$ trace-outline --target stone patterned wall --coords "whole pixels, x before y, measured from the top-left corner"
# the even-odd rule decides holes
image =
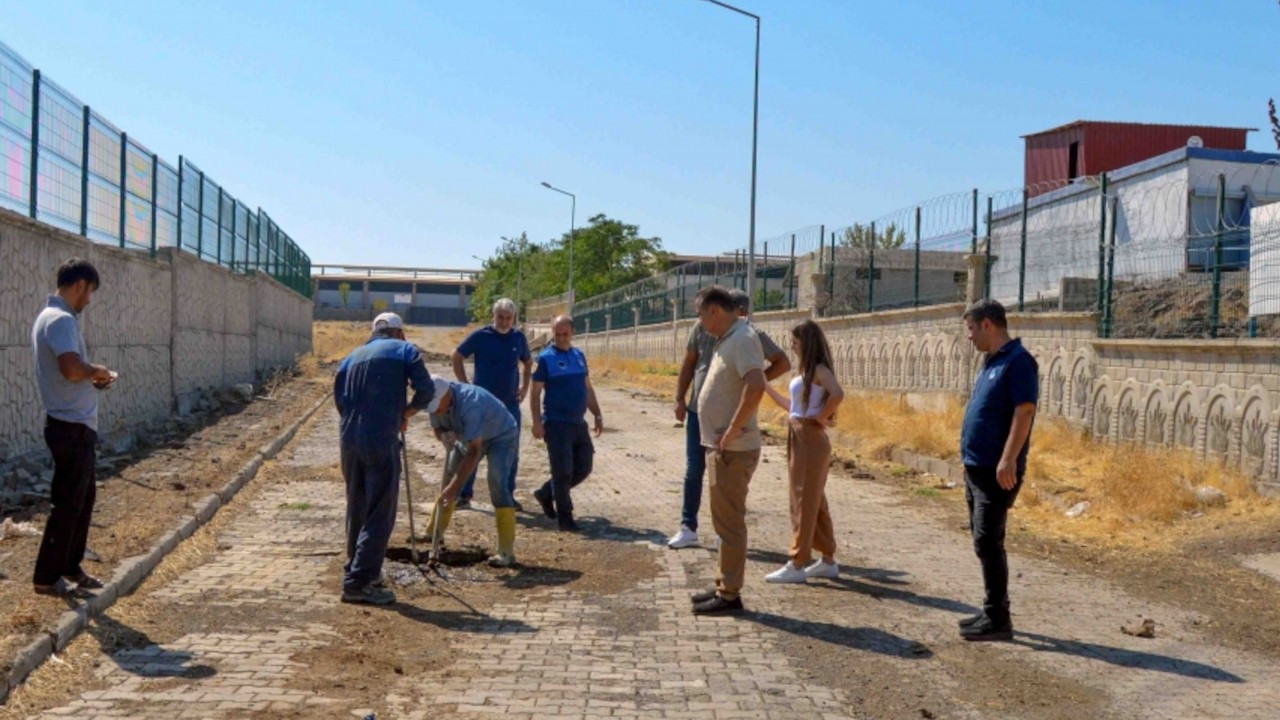
[[[0,460],[43,448],[43,412],[34,381],[34,360],[30,342],[30,325],[53,289],[56,267],[70,256],[86,257],[97,267],[104,282],[80,320],[91,360],[106,364],[121,373],[121,382],[101,397],[99,428],[103,435],[169,415],[178,393],[253,381],[257,372],[288,364],[311,349],[311,302],[265,276],[242,276],[171,250],[162,250],[154,260],[143,253],[101,245],[0,209],[0,362],[6,370],[0,376]],[[260,352],[265,313],[271,346]]]
[[[1270,490],[1280,490],[1280,342],[1272,340],[1121,341],[1096,338],[1096,317],[1088,313],[1011,314],[1011,331],[1038,358],[1041,378],[1040,413],[1062,417],[1107,440],[1187,448],[1204,460],[1239,467]],[[890,391],[968,393],[983,358],[970,347],[961,318],[964,305],[953,305],[820,319],[836,357],[837,373],[846,387]],[[591,356],[608,356],[679,363],[692,319],[676,322],[579,336],[575,342]],[[788,330],[804,312],[758,313],[755,322],[785,348]]]

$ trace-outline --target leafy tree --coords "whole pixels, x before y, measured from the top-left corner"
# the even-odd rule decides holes
[[[338,289],[343,307],[347,309],[351,287],[350,282],[343,282],[338,285]]]
[[[582,300],[650,276],[663,269],[670,254],[662,250],[660,237],[641,237],[638,227],[600,214],[589,219],[587,226],[576,229],[573,235],[574,263],[574,283],[577,299]],[[569,263],[569,232],[543,245],[528,243],[524,233],[517,239],[505,238],[495,253],[484,262],[472,300],[471,313],[477,321],[486,318],[493,302],[500,297],[512,297],[523,307],[531,300],[563,293],[568,289]]]
[[[881,231],[877,231],[874,238],[870,227],[855,223],[854,225],[845,229],[841,241],[843,246],[862,249],[897,249],[903,247],[906,242],[906,235],[904,230],[898,228],[895,223],[891,223]]]

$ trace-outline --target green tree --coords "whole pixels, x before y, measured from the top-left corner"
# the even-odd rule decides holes
[[[877,231],[873,239],[871,227],[855,223],[854,225],[845,229],[841,241],[843,246],[864,249],[897,249],[903,247],[906,242],[906,235],[904,230],[898,228],[895,223],[891,223],[881,231]]]
[[[600,214],[589,219],[587,226],[576,229],[573,235],[574,282],[577,300],[583,300],[650,276],[664,269],[670,255],[662,250],[660,237],[641,237],[638,227]],[[563,293],[568,289],[569,261],[569,232],[543,245],[528,243],[524,233],[517,239],[505,238],[495,253],[484,262],[472,300],[471,313],[477,321],[487,318],[492,303],[500,297],[511,297],[523,305],[531,300]]]
[[[338,285],[338,289],[343,307],[347,309],[351,287],[350,282],[343,282]]]

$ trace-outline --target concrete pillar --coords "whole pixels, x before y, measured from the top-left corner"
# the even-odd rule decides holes
[[[984,254],[970,254],[966,256],[967,276],[965,296],[965,305],[971,305],[984,297],[986,293],[984,271],[986,258]]]
[[[828,279],[826,273],[817,272],[809,274],[809,282],[811,289],[811,296],[813,300],[813,306],[809,308],[811,318],[815,319],[825,315],[831,299],[828,290]]]

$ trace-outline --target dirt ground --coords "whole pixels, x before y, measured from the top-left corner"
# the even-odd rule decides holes
[[[329,375],[291,378],[271,386],[269,395],[260,395],[248,404],[225,402],[220,409],[184,417],[175,432],[157,436],[152,444],[141,445],[126,454],[104,458],[99,452],[98,491],[88,544],[92,553],[85,563],[86,571],[106,581],[121,560],[146,552],[156,540],[176,527],[179,517],[192,514],[193,504],[224,486],[255,453],[316,402],[329,389]],[[9,609],[0,628],[0,665],[7,664],[17,650],[31,642],[42,628],[48,628],[67,607],[63,600],[33,595],[30,579],[41,537],[10,538],[0,543],[0,565],[9,577],[0,581],[0,606]],[[42,530],[49,509],[47,502],[12,514],[14,521],[28,521]]]

